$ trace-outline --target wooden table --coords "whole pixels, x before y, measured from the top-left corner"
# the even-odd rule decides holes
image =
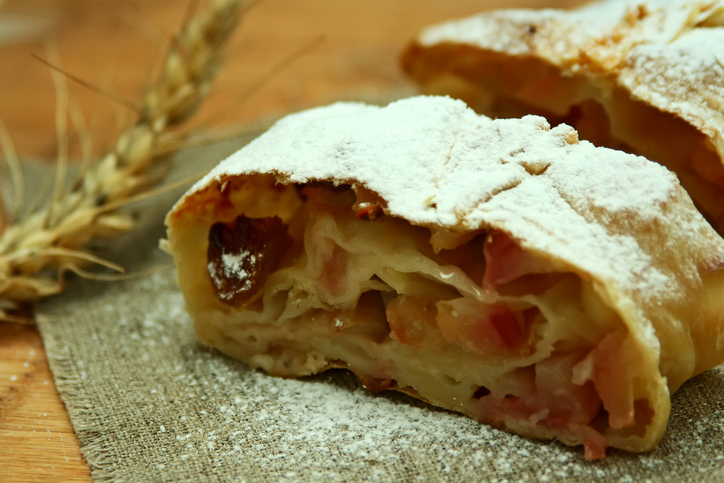
[[[483,9],[509,6],[568,7],[582,2],[575,0],[449,0],[374,0],[354,1],[312,0],[263,0],[247,15],[228,52],[228,57],[213,94],[198,116],[205,119],[240,97],[297,48],[324,35],[324,41],[268,81],[254,97],[222,118],[212,129],[243,125],[255,120],[341,99],[381,99],[394,94],[414,91],[398,69],[397,58],[406,41],[427,24],[476,12]],[[0,117],[7,126],[17,150],[24,158],[56,159],[56,143],[54,122],[55,92],[48,68],[31,57],[31,53],[48,58],[57,47],[63,67],[78,77],[130,99],[139,99],[148,80],[155,72],[169,38],[184,16],[190,0],[8,0],[0,2]],[[91,474],[82,456],[65,408],[56,390],[39,333],[35,327],[0,323],[0,481],[88,481]],[[132,114],[97,93],[71,83],[67,86],[72,101],[85,118],[98,153],[113,139],[119,125],[133,120]],[[70,153],[78,155],[77,142]]]

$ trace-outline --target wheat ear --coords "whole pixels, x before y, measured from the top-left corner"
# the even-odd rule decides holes
[[[213,0],[205,9],[187,20],[170,45],[157,81],[151,85],[138,109],[139,119],[132,127],[121,133],[110,150],[81,174],[69,191],[57,190],[47,205],[8,225],[0,237],[0,319],[17,320],[12,312],[20,304],[34,301],[63,291],[63,273],[67,270],[79,271],[82,265],[101,264],[114,269],[120,268],[82,250],[89,241],[116,236],[135,227],[130,214],[117,211],[117,207],[159,181],[165,172],[159,160],[162,153],[167,153],[169,145],[178,145],[180,135],[170,131],[194,113],[208,93],[214,76],[221,64],[222,49],[241,18],[246,1],[241,0]]]

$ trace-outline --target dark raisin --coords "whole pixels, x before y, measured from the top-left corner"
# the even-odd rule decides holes
[[[373,221],[380,217],[384,214],[382,207],[376,204],[367,204],[366,206],[356,211],[356,215],[358,219],[364,220]]]
[[[288,227],[277,217],[253,219],[242,215],[230,223],[217,222],[209,230],[209,244],[207,252],[208,270],[215,294],[222,303],[235,307],[241,306],[256,294],[263,286],[267,278],[277,267],[280,260],[293,242],[287,231]]]
[[[474,400],[475,399],[479,399],[483,397],[488,396],[491,392],[489,389],[484,386],[480,386],[475,392],[473,395]]]

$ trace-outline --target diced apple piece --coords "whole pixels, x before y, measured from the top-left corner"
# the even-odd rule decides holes
[[[386,314],[391,332],[390,336],[401,343],[416,348],[432,349],[441,352],[445,347],[446,343],[439,335],[439,330],[436,325],[436,310],[435,305],[430,303],[426,298],[400,294],[389,303],[386,309]]]
[[[494,230],[489,233],[483,248],[486,264],[486,269],[483,281],[483,286],[486,290],[494,291],[500,286],[529,274],[540,274],[549,273],[553,271],[549,263],[539,259],[530,253],[523,250],[519,244],[504,232]]]
[[[537,313],[537,309],[530,309],[531,313],[527,314],[520,312],[513,313],[505,304],[485,304],[469,298],[460,298],[448,301],[442,301],[437,304],[438,312],[436,321],[445,339],[451,342],[457,340],[467,347],[471,351],[482,354],[491,353],[507,353],[517,350],[528,339],[527,324],[531,319],[533,310]]]
[[[534,398],[542,401],[550,410],[550,416],[542,423],[555,427],[563,427],[588,424],[600,411],[601,401],[592,384],[576,385],[573,381],[573,369],[580,362],[583,355],[579,352],[555,354],[535,365],[537,394]]]
[[[574,369],[574,383],[581,385],[588,381],[592,381],[603,402],[603,406],[609,414],[609,425],[614,429],[620,429],[628,427],[634,424],[634,407],[633,376],[629,368],[636,366],[630,355],[634,352],[628,346],[633,343],[622,330],[608,334]]]
[[[332,218],[322,217],[310,228],[310,243],[306,244],[308,259],[307,273],[318,279],[319,285],[332,296],[336,296],[344,292],[347,286],[347,266],[348,254],[327,235],[331,228],[327,225],[334,224]]]

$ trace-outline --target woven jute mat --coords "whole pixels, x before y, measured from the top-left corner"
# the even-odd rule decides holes
[[[202,346],[196,338],[177,285],[170,257],[158,250],[158,240],[164,236],[163,217],[179,195],[179,191],[151,199],[139,207],[141,230],[102,248],[100,254],[127,267],[132,274],[151,269],[150,274],[116,282],[72,280],[67,292],[39,306],[37,315],[53,375],[96,481],[482,481],[570,481],[641,482],[724,481],[724,368],[713,369],[686,383],[673,398],[673,411],[666,435],[657,450],[640,456],[612,450],[606,460],[585,462],[581,448],[570,448],[555,442],[533,441],[484,426],[468,418],[437,409],[399,394],[369,394],[344,370],[298,380],[275,379]],[[183,168],[176,172],[177,179],[206,169],[247,140],[185,151],[175,163]]]

